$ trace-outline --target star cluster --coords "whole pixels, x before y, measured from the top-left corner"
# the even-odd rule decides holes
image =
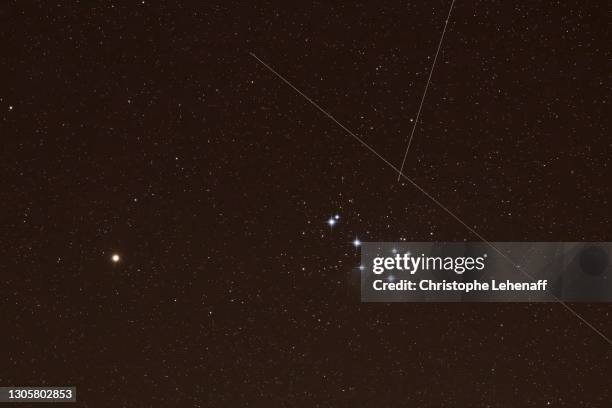
[[[249,55],[256,53],[394,166],[400,166],[450,2],[299,4],[126,1],[89,4],[6,2],[1,6],[0,111],[3,242],[1,299],[4,361],[0,385],[76,385],[82,406],[300,406],[605,407],[611,399],[612,350],[578,320],[557,304],[361,304],[359,298],[361,241],[464,241],[478,238],[407,181],[398,182],[396,172]],[[569,1],[560,3],[506,2],[456,3],[403,171],[481,235],[499,241],[610,241],[611,161],[607,10],[603,3]],[[575,306],[588,321],[610,334],[610,305],[590,304]]]

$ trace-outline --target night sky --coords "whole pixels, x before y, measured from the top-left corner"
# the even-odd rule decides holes
[[[559,304],[361,304],[359,291],[359,251],[351,241],[479,241],[477,237],[407,182],[397,182],[397,173],[251,56],[257,55],[397,167],[401,162],[451,1],[350,3],[344,6],[316,3],[146,2],[5,1],[0,6],[0,164],[1,186],[0,386],[77,386],[77,406],[90,407],[385,407],[611,407],[612,395],[612,346]],[[405,165],[404,173],[490,241],[612,241],[612,140],[610,134],[610,33],[605,2],[459,2],[455,4]],[[605,334],[612,337],[612,305],[575,303],[572,307]],[[339,219],[332,229],[326,221],[337,214]]]

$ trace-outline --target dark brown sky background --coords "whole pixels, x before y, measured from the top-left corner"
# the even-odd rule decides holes
[[[478,240],[411,185],[396,182],[398,175],[249,55],[252,51],[317,102],[395,165],[400,165],[450,2],[378,2],[331,5],[326,3],[86,2],[7,1],[0,5],[0,156],[1,284],[0,385],[75,385],[81,407],[245,406],[328,407],[609,407],[612,400],[612,348],[559,304],[361,304],[358,287],[359,254],[350,241]],[[406,173],[490,241],[611,241],[610,35],[605,2],[456,2],[406,165]],[[572,306],[598,329],[612,337],[612,307],[605,304],[577,304]],[[342,218],[332,231],[325,222],[334,213]],[[121,254],[120,264],[109,261],[112,253]]]

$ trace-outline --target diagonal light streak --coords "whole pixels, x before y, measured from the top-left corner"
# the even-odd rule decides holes
[[[454,213],[414,181],[386,159],[361,138],[345,126],[313,100],[253,53],[250,53],[250,55],[309,102],[316,108],[335,123],[347,133],[355,139],[362,145],[384,162],[396,172],[398,173],[400,179],[403,178],[420,191],[440,208],[461,224],[482,241],[488,245],[527,277],[535,281],[537,280],[527,272],[519,265],[514,262],[503,252],[474,229],[467,224]],[[612,346],[612,340],[590,323],[567,304],[552,293],[549,292],[551,296],[567,310],[590,328]]]
[[[400,180],[401,176],[405,163],[414,135],[417,125],[419,121],[420,114],[423,106],[426,94],[431,81],[432,76],[436,63],[443,41],[444,37],[454,4],[456,0],[452,0],[442,33],[439,42],[426,84],[420,103],[414,123],[412,128],[407,146],[400,168],[400,172],[398,175],[398,181]]]

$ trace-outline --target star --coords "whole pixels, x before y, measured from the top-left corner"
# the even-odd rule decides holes
[[[118,263],[121,259],[120,255],[116,253],[113,253],[111,257],[111,261],[114,263]]]
[[[336,226],[334,225],[336,224],[339,217],[337,216],[335,217],[330,217],[328,221],[327,222],[330,227]]]
[[[356,247],[356,248],[361,246],[361,241],[357,238],[355,238],[355,240],[353,242],[354,247]]]

